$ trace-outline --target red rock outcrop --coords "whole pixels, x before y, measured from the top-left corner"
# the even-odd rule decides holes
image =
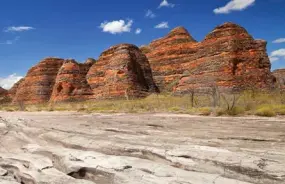
[[[15,96],[19,87],[24,80],[24,78],[21,79],[13,85],[13,86],[11,89],[10,88],[8,92],[10,97],[13,99]]]
[[[4,95],[7,94],[7,90],[3,89],[5,88],[0,87],[0,95]]]
[[[90,58],[83,64],[78,63],[74,60],[67,60],[56,58],[49,58],[45,59],[29,70],[25,78],[18,82],[14,86],[9,92],[9,97],[13,98],[13,102],[36,103],[69,101],[76,100],[144,97],[153,92],[163,91],[172,92],[175,94],[183,94],[194,90],[200,92],[206,92],[217,87],[222,90],[240,90],[248,88],[269,89],[274,86],[277,78],[283,89],[283,79],[284,74],[283,70],[274,72],[275,78],[270,71],[271,65],[266,50],[266,42],[262,40],[254,40],[252,36],[243,28],[233,23],[226,23],[217,27],[200,42],[196,41],[185,28],[181,27],[176,28],[163,38],[153,41],[150,45],[139,48],[130,44],[122,44],[114,46],[103,52],[98,60]]]
[[[91,98],[97,99],[114,98],[118,98],[141,97],[145,96],[151,92],[157,92],[158,90],[153,80],[152,73],[149,63],[145,55],[141,52],[139,48],[134,45],[128,44],[121,44],[112,47],[102,53],[98,61],[92,66],[87,75],[87,79],[90,86],[94,94]]]
[[[0,88],[0,97],[6,96],[8,93],[8,91],[7,90],[2,88],[1,86]]]
[[[55,58],[47,58],[43,60],[38,64],[30,69],[27,74],[23,81],[19,84],[15,97],[14,96],[13,101],[14,103],[18,103],[23,102],[27,104],[40,103],[48,102],[50,99],[55,82],[58,72],[62,65],[64,61],[63,59]]]
[[[140,49],[147,55],[153,70],[154,78],[161,90],[170,92],[174,92],[178,94],[186,93],[191,90],[205,91],[213,86],[217,86],[224,90],[243,89],[248,87],[253,88],[259,88],[266,89],[272,87],[274,79],[270,71],[271,65],[268,57],[266,53],[266,42],[262,40],[254,40],[244,28],[232,23],[226,23],[217,27],[201,42],[196,42],[184,28],[179,27],[170,32],[166,37],[152,42],[149,46],[145,46]]]
[[[277,85],[277,87],[283,91],[285,91],[285,69],[278,69],[273,71],[273,74],[276,78],[278,87]]]
[[[153,41],[150,45],[141,47],[142,52],[146,55],[150,62],[154,78],[155,81],[161,91],[171,91],[178,81],[180,79],[181,75],[185,69],[180,66],[185,60],[188,52],[187,48],[183,49],[182,47],[187,44],[191,44],[191,43],[195,45],[197,43],[184,27],[177,27],[170,32],[167,36]]]
[[[92,91],[90,87],[87,82],[86,77],[87,73],[92,65],[93,65],[95,61],[88,59],[85,64],[79,63],[78,63],[74,60],[70,59],[72,60],[65,60],[65,61],[59,70],[57,76],[55,84],[53,88],[53,92],[50,101],[54,102],[69,101],[74,101],[85,100],[89,98],[92,93]]]
[[[0,89],[0,104],[10,102],[11,100],[8,95],[8,91],[7,90],[2,88],[1,86]]]

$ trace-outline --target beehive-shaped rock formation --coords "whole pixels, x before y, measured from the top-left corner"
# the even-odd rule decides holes
[[[149,63],[145,55],[141,52],[139,48],[134,45],[128,44],[121,44],[112,47],[109,49],[103,52],[97,62],[92,66],[87,75],[87,79],[90,86],[94,93],[92,98],[96,99],[115,98],[120,98],[141,97],[145,96],[151,92],[157,92],[158,90],[153,80],[152,73]]]
[[[53,88],[53,92],[50,101],[54,102],[69,101],[87,100],[90,96],[92,93],[91,89],[87,82],[86,78],[87,72],[88,72],[90,68],[94,63],[93,61],[89,60],[88,59],[86,63],[78,63],[74,60],[72,59],[68,59],[70,60],[65,60],[65,61],[59,70],[57,75],[55,84]]]
[[[161,90],[181,94],[189,92],[189,90],[205,91],[213,86],[217,86],[223,90],[240,90],[248,87],[262,89],[267,89],[271,87],[274,82],[274,78],[270,71],[271,65],[266,52],[266,42],[262,40],[254,40],[245,29],[238,25],[231,23],[226,23],[217,27],[201,42],[196,42],[185,29],[180,27],[173,30],[164,38],[154,41],[148,46],[141,48],[148,58],[153,70],[154,78]]]
[[[49,101],[51,96],[52,92],[58,72],[62,65],[64,61],[63,59],[55,58],[46,58],[39,63],[35,66],[30,69],[27,74],[23,81],[21,82],[17,88],[17,91],[13,99],[14,104],[15,103],[21,103],[23,102],[27,104],[44,103]]]
[[[21,79],[13,85],[14,86],[10,89],[9,90],[8,92],[10,97],[13,98],[14,98],[20,85],[24,80],[24,78]]]

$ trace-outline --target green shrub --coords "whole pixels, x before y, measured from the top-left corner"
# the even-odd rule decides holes
[[[232,108],[232,109],[227,111],[227,114],[231,116],[235,116],[240,115],[245,113],[245,109],[241,107],[236,107]]]
[[[227,114],[225,110],[225,109],[220,108],[216,110],[215,113],[216,116],[222,116]]]
[[[285,105],[274,105],[273,107],[275,112],[279,115],[285,115]]]
[[[255,114],[258,116],[271,117],[277,116],[276,115],[276,114],[273,109],[269,106],[267,107],[262,107],[258,109],[257,109]]]
[[[285,109],[280,109],[277,113],[280,115],[285,115]]]
[[[198,112],[199,110],[199,115],[206,116],[207,116],[211,115],[212,111],[210,108],[205,107],[203,108],[199,108]]]
[[[178,112],[182,110],[178,107],[172,107],[168,109],[169,111],[174,112]]]
[[[230,110],[229,110],[225,108],[221,108],[217,109],[215,113],[216,113],[216,116],[221,116],[225,115],[234,116],[240,115],[245,113],[245,109],[242,107],[234,107]]]

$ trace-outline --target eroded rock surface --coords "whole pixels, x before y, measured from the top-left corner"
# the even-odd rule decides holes
[[[65,60],[63,64],[59,70],[57,75],[55,84],[53,88],[53,92],[50,101],[55,102],[68,101],[72,101],[87,100],[92,94],[91,88],[87,82],[86,78],[87,72],[88,72],[90,68],[94,63],[91,59],[87,60],[87,62],[83,64],[82,63],[78,63],[74,60],[68,59],[69,60]]]
[[[11,101],[11,99],[8,94],[8,90],[4,89],[5,88],[0,87],[0,103],[6,103]]]
[[[36,65],[29,70],[26,76],[22,82],[21,81],[19,85],[17,88],[16,86],[17,90],[15,97],[13,98],[13,102],[16,103],[22,103],[22,102],[27,104],[44,103],[49,101],[51,96],[52,92],[58,72],[62,65],[64,61],[63,59],[57,58],[46,58]]]
[[[153,80],[152,73],[149,63],[145,55],[141,52],[139,48],[134,45],[128,44],[123,44],[114,46],[107,50],[103,52],[97,62],[92,66],[87,75],[88,82],[92,89],[94,94],[92,98],[98,99],[111,98],[124,98],[139,97],[143,97],[152,92],[157,92],[158,90]]]
[[[252,36],[248,34],[246,30],[240,26],[232,23],[226,23],[217,27],[200,42],[196,42],[187,31],[186,29],[179,27],[170,32],[166,37],[152,42],[149,46],[145,46],[140,49],[147,55],[153,70],[154,78],[160,88],[165,91],[175,92],[179,94],[188,92],[193,89],[204,91],[213,86],[217,86],[224,90],[243,89],[248,88],[269,89],[274,86],[274,78],[270,71],[271,65],[266,50],[266,42],[262,40],[254,40]]]
[[[7,95],[8,93],[9,92],[5,89],[1,87],[0,88],[0,97],[3,96]]]
[[[273,74],[276,78],[278,87],[283,91],[285,91],[285,69],[280,69],[273,71]]]
[[[12,98],[14,98],[20,85],[21,85],[22,82],[23,84],[24,78],[23,78],[21,79],[13,85],[14,86],[10,89],[9,89],[8,93],[9,91],[9,96]]]
[[[246,118],[196,117],[185,115],[157,114],[89,114],[54,112],[22,113],[18,112],[10,113],[0,112],[0,183],[48,184],[76,183],[87,184],[171,184],[214,184],[283,184],[285,180],[285,120],[281,118],[264,118],[250,117]]]

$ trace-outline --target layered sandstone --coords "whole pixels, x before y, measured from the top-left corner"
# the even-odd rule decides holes
[[[10,97],[13,98],[14,98],[16,94],[19,87],[24,80],[24,78],[21,79],[13,85],[14,86],[10,89],[9,90],[8,92]]]
[[[285,91],[285,69],[278,69],[273,71],[273,74],[276,78],[278,87],[277,85],[277,87],[283,91]]]
[[[157,87],[154,82],[152,76],[152,72],[148,61],[145,55],[141,52],[139,48],[134,45],[128,44],[121,44],[112,47],[109,49],[103,52],[97,62],[92,66],[87,75],[87,79],[90,86],[93,91],[94,95],[91,97],[94,99],[119,98],[140,97],[145,96],[151,92],[156,92],[158,91]]]
[[[226,23],[217,27],[201,42],[196,42],[187,31],[186,29],[179,27],[170,32],[167,36],[153,42],[148,46],[142,48],[143,52],[147,55],[153,70],[154,78],[161,90],[180,94],[189,92],[189,90],[195,90],[204,91],[216,86],[224,90],[230,90],[250,88],[269,89],[275,80],[270,71],[271,65],[266,50],[266,42],[262,40],[254,40],[252,36],[243,28],[233,23]]]
[[[0,97],[3,96],[7,95],[8,91],[4,89],[1,87],[0,88]]]
[[[149,44],[151,45],[141,47],[141,49],[146,55],[150,62],[154,78],[155,81],[161,91],[172,91],[174,84],[172,83],[177,83],[181,76],[184,70],[184,69],[179,65],[185,61],[182,60],[186,58],[182,57],[188,54],[182,52],[188,52],[187,48],[181,49],[186,44],[191,43],[195,45],[197,43],[184,27],[178,27],[173,29],[169,34],[162,38],[156,40]]]
[[[3,103],[7,103],[5,102],[9,101],[8,95],[8,91],[4,89],[1,87],[0,88],[0,104]]]
[[[154,41],[148,45],[144,46],[139,49],[135,46],[130,44],[122,44],[114,46],[102,53],[98,61],[92,58],[87,59],[86,63],[78,63],[74,60],[67,60],[56,58],[49,58],[45,59],[35,66],[31,68],[25,78],[18,82],[14,86],[9,92],[9,97],[12,98],[14,103],[22,102],[29,103],[59,102],[64,101],[96,99],[144,97],[150,93],[161,91],[172,92],[175,94],[183,94],[193,90],[201,92],[207,92],[213,88],[227,91],[248,89],[246,88],[269,89],[275,85],[276,79],[272,74],[270,70],[271,66],[266,50],[266,42],[262,40],[255,40],[244,28],[232,23],[226,23],[217,27],[205,37],[205,39],[198,43],[189,33],[185,28],[181,27],[176,28],[163,38]],[[282,72],[277,71],[275,76],[278,78],[279,84],[283,84]]]
[[[17,91],[13,99],[13,102],[16,103],[23,102],[28,104],[35,103],[41,103],[48,102],[50,99],[55,82],[58,72],[62,65],[64,61],[63,59],[57,58],[46,58],[39,63],[35,66],[30,69],[27,74],[23,81],[21,82],[17,88]]]
[[[69,60],[65,60],[63,64],[59,70],[57,75],[55,84],[53,88],[53,92],[50,101],[54,102],[67,101],[73,101],[84,100],[88,99],[91,94],[92,94],[92,90],[87,82],[86,77],[87,73],[92,65],[96,62],[91,59],[88,59],[85,64],[81,63],[77,63],[75,60],[71,59],[67,59]]]

